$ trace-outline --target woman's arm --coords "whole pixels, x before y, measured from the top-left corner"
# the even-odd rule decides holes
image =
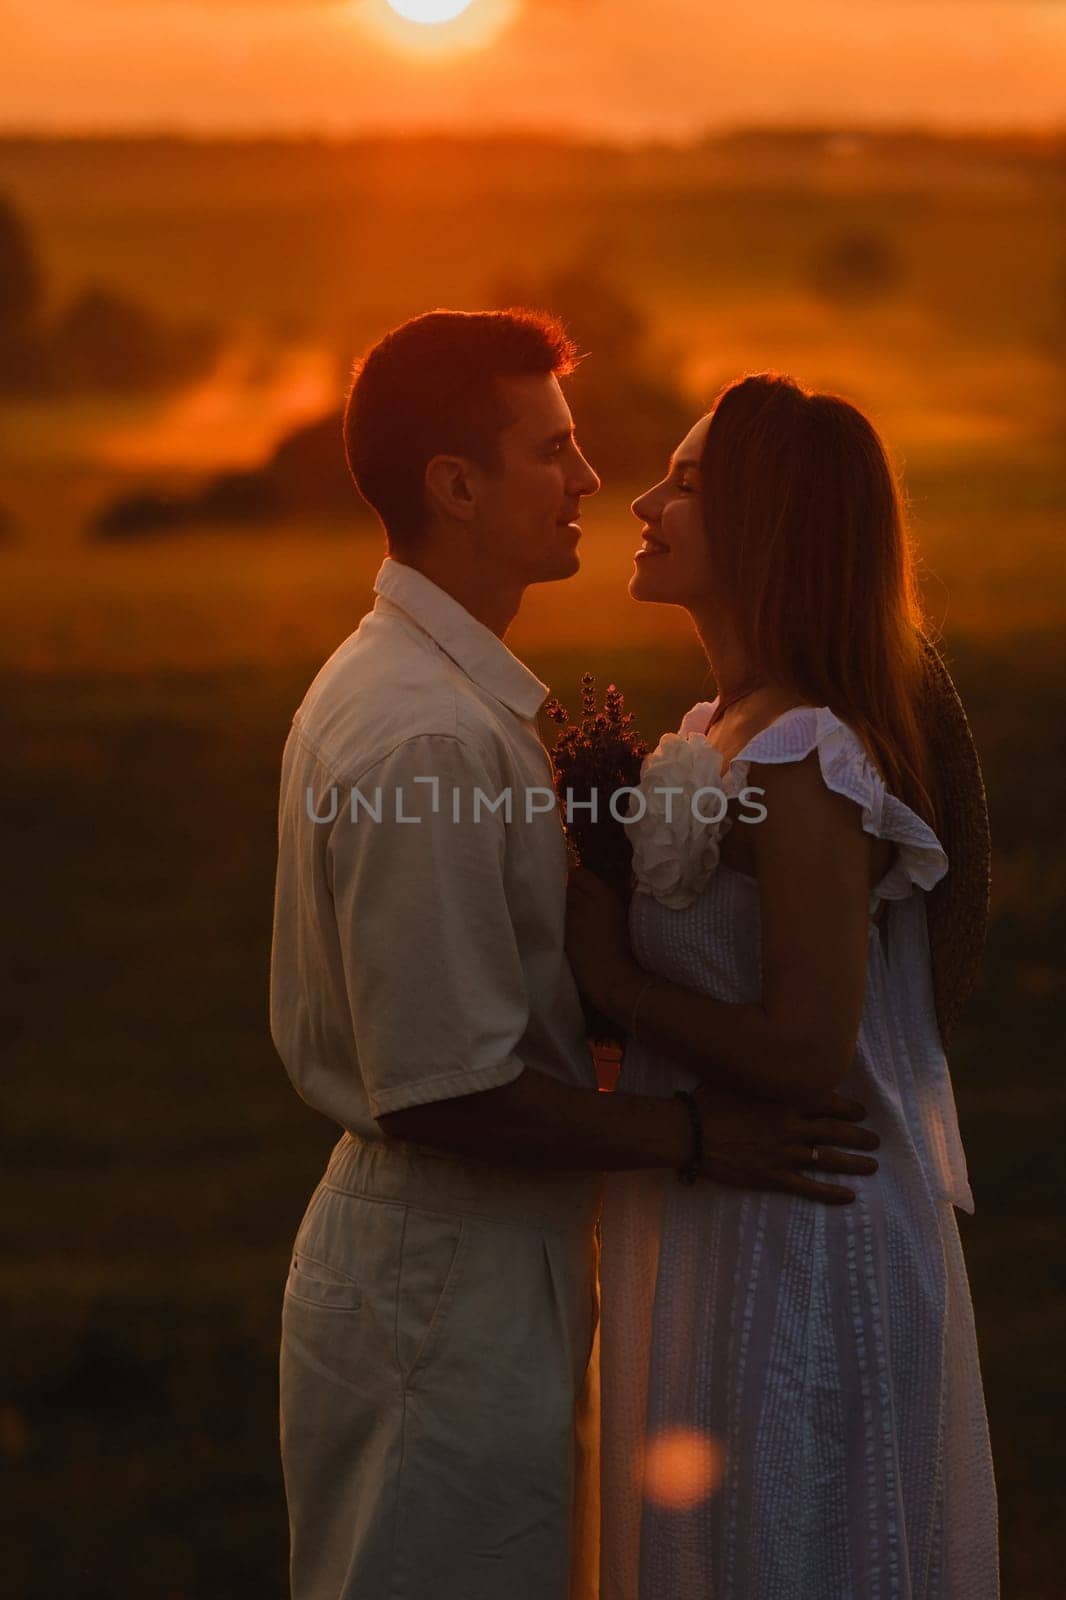
[[[568,950],[578,982],[597,1006],[622,1025],[628,1027],[639,994],[638,1038],[716,1083],[772,1099],[800,1103],[821,1098],[840,1083],[851,1063],[864,1006],[871,839],[862,831],[859,807],[824,787],[816,751],[799,763],[751,766],[749,781],[763,788],[766,819],[750,826],[761,910],[763,993],[760,1004],[727,1004],[655,978],[653,982],[632,956],[620,903],[592,874],[578,870],[571,881]]]

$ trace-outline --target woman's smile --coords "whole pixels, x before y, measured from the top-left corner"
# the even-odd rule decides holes
[[[643,542],[641,548],[633,554],[635,561],[669,553],[669,546],[655,535],[651,533],[646,527],[643,533]]]

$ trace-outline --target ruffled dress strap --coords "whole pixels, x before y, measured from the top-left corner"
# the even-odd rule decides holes
[[[725,773],[722,787],[733,796],[749,785],[750,764],[781,764],[801,761],[816,749],[823,779],[827,787],[860,807],[863,830],[869,835],[892,842],[897,848],[891,867],[871,891],[871,902],[905,899],[917,888],[927,892],[948,870],[948,856],[933,830],[921,817],[889,791],[857,734],[827,707],[800,706],[786,712],[752,738],[733,759]]]

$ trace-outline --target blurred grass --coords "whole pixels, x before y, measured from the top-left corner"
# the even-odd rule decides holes
[[[459,307],[482,302],[486,284],[519,261],[533,274],[588,253],[609,260],[623,285],[683,329],[721,303],[762,300],[793,289],[824,242],[846,230],[875,229],[899,252],[908,301],[971,346],[1047,333],[1061,312],[1061,142],[892,137],[790,139],[785,130],[765,138],[629,151],[535,139],[354,141],[0,140],[0,184],[31,217],[54,270],[57,294],[90,276],[189,316],[262,319],[275,327],[324,330],[342,340],[346,356],[380,327],[448,298]]]
[[[322,657],[345,637],[366,605],[382,551],[381,534],[353,498],[351,519],[329,530],[312,521],[244,531],[222,527],[123,544],[92,542],[83,535],[87,516],[115,495],[119,476],[98,467],[64,474],[39,469],[8,472],[4,494],[17,532],[0,551],[4,583],[0,671],[35,673],[196,671]],[[908,464],[907,477],[930,617],[935,626],[982,639],[1010,635],[1050,636],[1066,622],[1066,544],[1060,535],[1066,508],[1066,468],[1052,440],[1027,446],[960,450]],[[560,648],[613,648],[620,638],[649,651],[674,641],[685,628],[671,608],[636,606],[625,595],[640,528],[628,509],[633,489],[611,485],[584,506],[581,574],[567,585],[531,589],[510,638],[520,655],[549,638]]]
[[[8,1501],[7,1591],[29,1600],[99,1596],[282,1596],[286,1525],[277,1456],[275,1377],[281,1296],[292,1237],[334,1132],[296,1099],[268,1040],[266,1012],[277,766],[289,719],[318,661],[262,669],[0,681],[5,726],[1,808],[11,844],[7,902],[15,935],[3,1010],[8,1152],[0,1178],[0,1240],[8,1349],[0,1405],[0,1444],[22,1481],[19,1511]],[[1059,1592],[1054,1467],[1057,1437],[1047,1399],[1059,1381],[1063,1320],[1059,1258],[1062,1172],[1055,1130],[1063,1102],[1055,1013],[1063,981],[1049,953],[1061,945],[1064,870],[1056,846],[1066,767],[1052,658],[1023,638],[957,640],[949,648],[987,766],[997,839],[998,910],[983,981],[952,1056],[979,1211],[963,1223],[985,1367],[1002,1501],[1006,1595],[1039,1600]],[[671,645],[528,649],[530,665],[568,699],[586,668],[620,683],[645,732],[655,735],[704,692],[704,662],[682,629]],[[53,1537],[56,1506],[63,1505],[63,1539]]]

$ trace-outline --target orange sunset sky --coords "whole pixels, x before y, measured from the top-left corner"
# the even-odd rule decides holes
[[[0,126],[9,131],[165,129],[267,131],[525,127],[626,138],[682,138],[705,128],[750,121],[884,121],[994,128],[1066,125],[1066,0],[763,0],[762,4],[700,0],[472,0],[465,15],[432,28],[398,20],[385,0],[0,0]]]

